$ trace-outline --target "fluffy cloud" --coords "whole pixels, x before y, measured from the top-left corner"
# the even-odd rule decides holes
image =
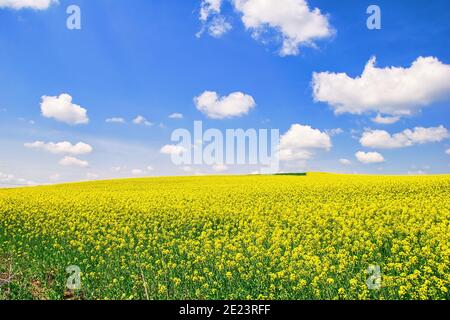
[[[327,38],[333,35],[333,31],[326,16],[322,14],[318,8],[311,9],[306,0],[232,0],[236,10],[242,13],[242,21],[247,29],[252,30],[254,38],[259,38],[266,30],[271,29],[281,34],[283,43],[280,52],[281,56],[298,55],[300,46],[313,46],[316,40]]]
[[[89,166],[89,163],[86,161],[81,160],[77,158],[69,156],[65,156],[59,163],[60,165],[65,166],[71,166],[85,168]]]
[[[44,117],[48,118],[52,118],[71,125],[86,124],[90,121],[89,120],[87,114],[87,110],[78,105],[72,103],[72,97],[68,94],[62,94],[58,97],[54,96],[43,96],[41,104],[41,112]]]
[[[125,119],[124,119],[120,117],[112,117],[114,118],[109,118],[104,121],[107,123],[111,123],[122,124],[126,123]]]
[[[8,187],[13,186],[11,187],[19,186],[28,186],[35,185],[36,183],[32,181],[21,178],[18,178],[11,174],[7,174],[0,172],[0,186],[6,186]]]
[[[350,160],[346,159],[340,159],[339,161],[342,165],[346,165],[347,166],[352,164],[352,162]]]
[[[429,128],[417,127],[412,130],[408,129],[402,132],[391,135],[387,131],[381,130],[374,130],[366,131],[360,140],[361,146],[372,148],[387,149],[391,149],[408,147],[419,144],[424,144],[428,143],[439,142],[450,137],[448,130],[442,126],[437,127],[431,127]]]
[[[93,148],[88,144],[80,142],[74,145],[67,141],[56,143],[51,142],[47,143],[41,141],[37,141],[32,143],[25,143],[24,147],[35,149],[39,149],[47,151],[54,154],[68,154],[77,155],[88,154],[92,152]]]
[[[416,176],[419,175],[427,175],[427,172],[426,172],[422,170],[417,170],[419,171],[408,171],[408,175]]]
[[[332,146],[331,140],[328,134],[317,129],[313,129],[312,127],[298,124],[294,124],[280,139],[280,160],[284,161],[307,160],[312,158],[314,154],[311,150],[317,149],[330,150]]]
[[[58,173],[54,173],[56,174],[52,174],[49,178],[50,181],[55,182],[59,181],[61,179],[61,175]]]
[[[87,173],[86,175],[87,179],[91,180],[95,180],[99,178],[100,177],[99,174],[93,173]]]
[[[388,125],[393,124],[397,122],[401,119],[399,116],[383,116],[379,114],[374,118],[372,118],[372,121],[375,123],[379,124]]]
[[[143,175],[144,173],[144,171],[140,169],[134,169],[131,171],[132,175],[137,176]]]
[[[255,101],[252,96],[239,92],[234,92],[227,96],[221,97],[220,98],[216,92],[206,91],[199,96],[194,98],[194,102],[198,110],[205,114],[208,117],[214,119],[221,119],[239,117],[249,113],[250,110],[256,106]]]
[[[228,167],[226,165],[222,164],[217,164],[212,167],[215,172],[223,172],[228,171]]]
[[[366,164],[381,163],[385,162],[385,160],[383,156],[380,153],[376,152],[370,152],[366,153],[361,151],[355,154],[355,156],[359,162]]]
[[[179,113],[174,113],[170,115],[169,114],[169,119],[182,119],[184,118],[183,114]]]
[[[166,145],[161,148],[160,153],[170,155],[180,155],[188,150],[185,149],[185,148],[179,145]]]
[[[356,114],[375,112],[385,115],[398,116],[412,115],[418,112],[424,107],[436,102],[445,100],[450,98],[450,65],[444,64],[434,57],[419,57],[410,68],[393,67],[385,68],[377,68],[375,57],[369,61],[360,77],[352,78],[344,73],[334,73],[326,72],[313,74],[313,83],[314,99],[318,102],[327,102],[337,114],[347,113]]]
[[[450,149],[447,149],[446,152],[447,155],[450,155]]]
[[[336,136],[341,134],[344,133],[344,130],[340,128],[334,128],[336,129],[331,129],[324,131],[330,136]]]
[[[215,14],[219,14],[221,12],[222,0],[202,0],[201,2],[200,17],[199,17],[201,21],[207,21],[210,17],[211,16]]]
[[[144,117],[140,115],[138,115],[133,121],[134,124],[139,125],[152,126],[153,124]]]
[[[191,173],[193,170],[193,168],[189,166],[185,166],[182,168],[183,172],[187,173]]]
[[[330,25],[327,16],[323,15],[318,8],[311,9],[306,0],[229,0],[234,9],[242,15],[242,21],[247,30],[250,30],[255,39],[261,39],[265,33],[274,32],[278,33],[282,41],[282,46],[279,52],[281,56],[298,55],[300,46],[315,46],[315,41],[330,37],[335,33]],[[225,34],[232,29],[231,25],[221,13],[224,0],[202,0],[201,5],[199,18],[202,24],[201,30],[197,34],[198,38],[206,31],[212,36],[218,38]]]
[[[51,5],[56,4],[58,4],[58,0],[0,0],[0,8],[10,8],[18,10],[27,8],[32,9],[39,10],[43,10],[48,9]]]
[[[232,27],[230,23],[226,21],[225,17],[220,16],[212,19],[212,20],[208,27],[208,32],[211,36],[215,38],[219,38],[221,37],[232,29]]]
[[[199,37],[206,31],[212,36],[218,39],[232,29],[231,25],[221,14],[222,0],[202,0],[201,5],[199,18],[202,24],[202,28],[197,34],[196,36]]]
[[[143,175],[148,172],[153,172],[154,170],[155,169],[151,166],[146,166],[148,167],[144,170],[140,169],[134,169],[131,171],[132,175],[136,176],[140,176]]]

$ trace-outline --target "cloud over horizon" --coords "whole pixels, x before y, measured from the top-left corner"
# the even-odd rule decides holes
[[[56,143],[51,142],[47,143],[41,141],[37,141],[32,143],[26,143],[23,145],[27,148],[44,150],[54,154],[66,154],[79,155],[88,154],[92,152],[94,148],[88,144],[81,142],[76,143],[78,144],[73,144],[67,141]]]
[[[313,150],[324,150],[328,151],[331,149],[332,145],[330,136],[325,132],[315,129],[310,126],[298,124],[293,124],[285,134],[281,136],[280,141],[279,154],[280,152],[280,160],[286,161],[309,160],[314,156]]]
[[[376,152],[364,152],[360,151],[355,154],[356,159],[360,162],[364,164],[373,164],[386,162],[383,156],[380,153]]]
[[[86,168],[89,167],[89,163],[87,161],[81,160],[75,157],[67,156],[62,159],[61,159],[59,163],[61,166],[74,167]]]
[[[364,133],[360,140],[361,146],[378,149],[392,149],[409,147],[422,144],[440,142],[450,137],[448,130],[443,125],[438,127],[433,127],[429,128],[417,127],[412,130],[411,129],[407,129],[402,132],[391,135],[387,131],[381,130],[369,130]]]

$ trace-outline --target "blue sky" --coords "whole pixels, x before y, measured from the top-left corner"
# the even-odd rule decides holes
[[[197,173],[216,173],[212,168],[180,168],[173,165],[168,155],[160,152],[162,147],[169,144],[172,131],[177,128],[192,129],[194,120],[203,120],[205,127],[224,129],[230,128],[276,128],[286,135],[295,123],[328,133],[332,148],[315,147],[313,157],[283,164],[283,170],[373,173],[378,174],[448,173],[450,160],[448,132],[436,128],[449,128],[450,3],[445,0],[416,1],[310,0],[306,2],[310,9],[319,8],[321,17],[327,21],[330,35],[310,39],[309,43],[295,43],[299,52],[281,54],[284,25],[261,24],[259,29],[248,27],[243,20],[251,3],[243,8],[229,0],[224,0],[219,11],[211,10],[207,21],[200,21],[201,0],[173,0],[118,0],[60,1],[45,8],[11,8],[0,1],[0,140],[2,148],[0,159],[0,184],[6,186],[29,182],[46,183],[147,175],[181,175]],[[332,77],[322,81],[324,86],[333,83],[333,97],[326,93],[315,100],[313,73],[345,73],[349,79],[357,79],[373,55],[381,75],[364,86],[378,103],[363,105],[360,113],[344,112],[336,115],[335,110],[347,97],[335,97],[334,92],[346,93],[343,84]],[[440,63],[423,78],[425,89],[412,90],[424,95],[424,105],[417,106],[405,96],[384,100],[383,90],[377,90],[378,81],[390,84],[381,71],[389,67],[409,68],[420,57],[434,57]],[[256,106],[241,115],[218,119],[200,111],[193,99],[210,90],[222,98],[238,91],[254,99]],[[45,117],[41,109],[42,96],[57,97],[64,93],[70,94],[73,103],[87,110],[89,124],[70,125],[53,117]],[[75,144],[81,141],[94,149],[86,153],[54,153],[24,146],[37,141],[58,143],[65,141]],[[368,30],[366,7],[376,3],[382,10],[381,30]],[[77,4],[81,10],[81,30],[66,29],[67,6]],[[387,149],[371,139],[364,143],[360,141],[364,133],[371,134],[375,130],[384,131],[392,136],[383,142],[393,144]],[[219,36],[210,36],[207,29],[214,19],[222,19],[232,28]],[[385,161],[367,163],[355,157],[356,152],[379,153]],[[86,166],[59,164],[65,156],[90,163]],[[222,173],[247,173],[258,168],[231,167]],[[380,124],[372,121],[378,114],[383,118],[398,118],[394,124]],[[405,75],[404,81],[421,81],[421,70]],[[283,4],[298,5],[305,0],[273,0],[271,5]],[[355,94],[343,109],[357,105],[364,98]],[[431,130],[425,140],[415,135],[418,127]],[[153,125],[134,124],[133,120],[140,115]],[[415,111],[408,115],[398,115],[395,110],[402,107]],[[116,124],[104,121],[113,117],[125,119],[126,123]],[[182,114],[184,119],[169,119],[172,113]],[[266,12],[257,19],[273,19]],[[402,99],[397,105],[381,106]],[[411,134],[394,135],[409,129]],[[428,61],[423,68],[437,65]],[[258,39],[254,31],[264,31]],[[329,130],[341,128],[339,135]],[[198,36],[203,24],[206,30]]]

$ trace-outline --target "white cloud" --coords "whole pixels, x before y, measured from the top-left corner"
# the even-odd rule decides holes
[[[280,144],[282,148],[293,148],[291,147],[306,149],[324,149],[328,150],[332,148],[331,140],[328,134],[317,129],[314,129],[310,126],[303,125],[297,124],[293,124],[286,134],[281,137]]]
[[[19,117],[18,119],[19,121],[28,123],[30,125],[34,125],[37,123],[33,120],[28,120],[22,117]]]
[[[222,0],[202,0],[201,3],[200,15],[199,19],[202,21],[207,21],[211,15],[218,14],[221,12]]]
[[[71,166],[85,168],[89,166],[89,163],[86,161],[81,160],[77,158],[69,156],[65,156],[59,163],[60,165],[65,166]]]
[[[326,130],[325,132],[330,136],[334,136],[339,135],[345,132],[344,131],[344,130],[340,128],[336,128],[334,129]]]
[[[219,16],[214,18],[213,18],[211,22],[208,27],[208,32],[211,36],[215,38],[219,38],[221,37],[232,29],[232,27],[230,23],[226,21],[225,17]]]
[[[447,155],[450,155],[450,149],[447,149],[446,152]]]
[[[385,160],[383,156],[380,153],[376,152],[367,152],[369,153],[362,152],[360,151],[355,154],[356,157],[359,162],[366,164],[381,163],[385,162]]]
[[[131,171],[132,175],[137,176],[143,175],[144,173],[144,171],[140,169],[134,169]]]
[[[312,159],[314,155],[311,151],[299,149],[300,150],[290,149],[281,149],[280,152],[280,160],[285,161],[295,161],[300,160],[298,161]]]
[[[228,171],[228,167],[226,165],[222,164],[217,164],[212,167],[214,171],[219,172],[223,172]]]
[[[107,123],[111,123],[122,124],[126,123],[125,119],[124,119],[120,117],[112,117],[114,118],[109,118],[104,121]]]
[[[201,3],[199,19],[200,19],[202,26],[201,30],[195,35],[199,38],[206,30],[212,37],[219,38],[232,29],[231,24],[221,14],[222,0],[202,0]]]
[[[254,38],[258,39],[267,30],[274,30],[281,34],[283,43],[279,53],[283,56],[298,55],[300,46],[313,46],[316,40],[327,38],[332,36],[334,32],[330,25],[327,17],[321,13],[318,8],[311,9],[306,0],[232,0],[236,10],[242,13],[242,21],[247,29],[252,30]]]
[[[177,145],[166,145],[161,148],[160,153],[164,154],[173,155],[179,155],[187,151],[183,146]]]
[[[0,8],[10,8],[18,10],[27,8],[32,9],[39,10],[43,10],[48,9],[51,5],[60,3],[57,1],[59,0],[0,0]]]
[[[437,127],[431,127],[429,128],[417,127],[412,130],[408,129],[392,135],[386,131],[382,130],[371,130],[365,132],[360,140],[361,146],[372,148],[387,149],[391,149],[408,147],[419,144],[424,144],[428,143],[439,142],[450,137],[448,130],[442,126]]]
[[[87,173],[86,178],[87,176],[87,179],[91,180],[95,180],[99,178],[100,177],[99,174],[93,173]]]
[[[199,96],[194,98],[194,102],[198,110],[205,114],[208,117],[214,119],[222,119],[242,116],[248,114],[250,110],[256,106],[255,101],[252,96],[239,92],[234,92],[227,96],[221,97],[220,98],[216,92],[206,91]]]
[[[442,125],[438,127],[422,128],[424,127],[417,127],[413,130],[405,130],[403,133],[415,144],[423,144],[428,143],[439,142],[444,140],[450,137],[448,130]]]
[[[342,165],[346,165],[347,166],[352,164],[352,162],[350,160],[346,159],[340,159],[339,161]]]
[[[193,168],[189,166],[185,166],[181,169],[186,173],[189,173],[193,171]]]
[[[81,142],[74,145],[67,141],[56,143],[51,142],[47,143],[41,141],[37,141],[32,143],[25,143],[24,146],[28,148],[45,150],[46,151],[55,154],[68,154],[77,155],[88,154],[92,152],[93,148],[88,144]]]
[[[280,160],[286,161],[303,160],[307,160],[312,158],[314,154],[311,150],[316,149],[330,150],[332,146],[331,140],[328,134],[317,129],[313,129],[312,127],[298,124],[294,124],[280,139]]]
[[[42,115],[47,118],[52,118],[71,125],[86,124],[90,121],[89,120],[87,114],[87,110],[78,105],[72,103],[72,97],[67,94],[62,94],[58,97],[54,96],[42,96],[41,109]]]
[[[376,116],[378,117],[372,118],[372,120],[374,123],[388,125],[393,124],[397,122],[402,118],[398,116],[383,116],[379,114]]]
[[[153,124],[144,117],[140,115],[138,115],[133,121],[134,124],[139,125],[152,126]]]
[[[330,26],[327,16],[323,15],[318,8],[311,9],[306,0],[229,0],[235,10],[242,15],[242,21],[247,30],[252,31],[252,36],[256,39],[261,39],[263,34],[270,32],[277,32],[276,39],[281,38],[282,46],[279,52],[281,56],[298,55],[300,46],[315,46],[315,41],[330,37],[334,34],[334,30]],[[199,37],[206,31],[212,36],[218,38],[222,36],[232,29],[232,26],[222,14],[222,0],[202,0],[200,10],[199,19],[203,26],[196,36]]]
[[[408,171],[408,175],[416,176],[417,175],[427,175],[427,172],[426,172],[422,170],[417,170],[419,171]]]
[[[410,68],[395,67],[381,68],[375,67],[376,59],[372,58],[367,64],[361,76],[353,78],[344,73],[335,73],[325,72],[313,74],[313,83],[314,99],[318,102],[327,102],[337,114],[347,113],[356,114],[375,112],[386,115],[397,116],[413,115],[418,112],[424,107],[439,101],[450,99],[450,65],[444,64],[434,57],[419,57]]]
[[[55,182],[60,180],[61,179],[61,175],[58,173],[56,173],[52,175],[49,178],[49,180]]]
[[[36,185],[36,183],[32,181],[22,178],[18,178],[12,174],[7,174],[0,172],[0,186],[14,187],[17,186],[27,186]]]
[[[148,172],[150,172],[154,171],[154,168],[151,166],[147,166],[147,168],[146,168]]]
[[[173,119],[182,119],[184,118],[183,114],[179,113],[174,113],[168,116],[170,117],[168,118]]]

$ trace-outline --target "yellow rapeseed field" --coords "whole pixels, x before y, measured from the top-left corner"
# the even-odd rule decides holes
[[[450,267],[450,176],[405,177],[310,174],[306,176],[238,176],[134,179],[0,190],[0,282],[0,299],[61,299],[65,297],[85,299],[449,299]],[[68,290],[66,268],[72,265],[80,267],[81,290]],[[381,273],[379,290],[370,287],[369,266],[378,266]]]

